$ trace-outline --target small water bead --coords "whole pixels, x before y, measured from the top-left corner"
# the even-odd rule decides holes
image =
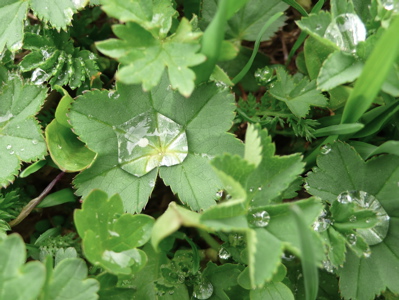
[[[258,187],[258,191],[261,191],[262,189],[262,187]]]
[[[267,66],[266,67],[258,69],[255,71],[254,76],[259,86],[260,85],[265,85],[270,82],[273,78],[273,76],[274,70],[271,68]]]
[[[342,204],[347,204],[352,202],[353,201],[352,194],[350,191],[346,191],[341,193],[340,193],[337,198],[337,201],[341,203]]]
[[[38,143],[39,142],[35,139],[33,139],[32,142],[32,144],[37,145]]]
[[[323,232],[327,230],[330,226],[331,224],[331,220],[326,218],[320,217],[319,217],[317,221],[313,223],[313,230],[319,232]]]
[[[9,154],[12,155],[16,152],[14,151],[10,151]]]
[[[324,260],[322,263],[324,268],[327,272],[332,273],[334,272],[334,266],[332,264],[330,260]]]
[[[353,216],[350,216],[349,221],[353,223],[354,222],[356,222],[357,218],[355,215],[351,215]]]
[[[250,224],[256,227],[265,227],[269,224],[270,218],[270,216],[268,212],[266,211],[259,211],[249,215],[249,220]]]
[[[254,190],[255,189],[251,187],[250,189],[249,187],[249,191],[251,194]]]
[[[222,198],[223,196],[223,190],[220,190],[216,192],[216,197],[218,198]]]
[[[62,146],[58,144],[57,147],[57,148],[61,150],[62,148]]]
[[[330,153],[332,149],[331,145],[330,144],[326,144],[322,146],[321,145],[320,152],[321,154],[326,155]]]
[[[198,299],[205,300],[203,299],[208,299],[212,296],[213,292],[214,289],[212,284],[208,281],[206,279],[202,279],[200,283],[195,285],[193,291],[193,296]]]
[[[226,260],[230,258],[231,256],[230,252],[225,248],[223,247],[221,247],[218,254],[220,259]]]
[[[369,258],[370,257],[372,252],[371,251],[370,247],[368,247],[364,253],[363,251],[363,255],[365,258]]]
[[[6,148],[8,150],[12,148],[12,146],[11,145],[7,145]]]
[[[352,233],[353,234],[350,234],[346,236],[347,240],[351,245],[355,245],[357,241],[357,237],[356,235]]]

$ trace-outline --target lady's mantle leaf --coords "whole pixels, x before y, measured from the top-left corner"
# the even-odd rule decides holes
[[[31,262],[24,265],[26,258],[26,252],[22,238],[16,234],[12,234],[4,240],[0,242],[0,299],[27,300],[33,300],[37,298],[45,281],[45,267],[39,262]]]
[[[22,47],[23,33],[23,21],[26,17],[26,13],[28,8],[28,2],[21,0],[7,0],[5,1],[1,1],[0,6],[0,54],[3,53],[4,47],[8,49],[13,52],[18,50]]]
[[[338,270],[340,277],[340,290],[345,299],[374,299],[375,295],[388,288],[395,293],[399,293],[399,275],[397,271],[399,267],[399,202],[397,201],[399,176],[399,157],[392,155],[379,156],[366,162],[348,145],[340,142],[334,144],[329,153],[318,158],[318,168],[308,175],[309,192],[331,203],[336,202],[338,196],[342,197],[342,193],[359,193],[364,192],[375,197],[390,217],[388,233],[382,242],[370,246],[371,255],[359,257],[349,248],[343,268]]]
[[[150,90],[158,84],[167,66],[171,88],[177,88],[181,94],[187,97],[191,94],[194,89],[194,84],[195,74],[189,67],[202,63],[205,59],[204,55],[196,53],[200,47],[198,40],[200,34],[192,32],[191,24],[186,19],[182,19],[179,26],[174,34],[163,39],[156,38],[148,31],[141,26],[135,23],[128,23],[124,25],[115,25],[113,28],[115,35],[121,39],[111,39],[97,43],[97,48],[102,52],[107,55],[118,59],[122,66],[116,77],[122,82],[127,84],[142,83],[144,90]]]
[[[99,290],[99,283],[94,278],[87,279],[88,273],[86,262],[79,258],[65,258],[55,268],[51,276],[48,280],[48,293],[41,299],[46,300],[94,300],[98,299],[97,291]]]
[[[71,22],[74,13],[83,8],[84,8],[89,1],[87,0],[58,0],[55,2],[52,0],[30,0],[30,5],[35,14],[41,19],[46,22],[50,22],[51,25],[58,30],[66,28]]]
[[[112,196],[109,200],[106,193],[95,189],[83,202],[83,209],[75,211],[74,219],[78,233],[83,239],[83,246],[84,254],[90,262],[101,267],[114,274],[130,274],[139,270],[145,265],[147,258],[144,252],[135,248],[142,246],[149,240],[154,221],[152,218],[146,215],[139,215],[123,214],[123,203],[118,195]]]
[[[118,19],[123,22],[133,21],[137,23],[154,34],[154,36],[165,37],[169,31],[172,24],[172,17],[178,13],[172,6],[171,0],[133,0],[129,1],[121,0],[102,0],[102,9],[110,16]]]
[[[208,162],[214,156],[228,151],[240,154],[243,148],[241,143],[231,135],[225,132],[230,128],[233,117],[233,98],[226,92],[219,91],[214,85],[202,85],[188,100],[169,89],[169,81],[164,76],[159,87],[148,93],[143,92],[140,86],[117,85],[117,92],[91,91],[78,98],[72,106],[70,117],[74,130],[92,151],[98,152],[97,158],[91,167],[80,174],[75,180],[79,193],[85,195],[93,188],[103,189],[113,194],[118,193],[123,200],[126,212],[139,212],[144,207],[153,188],[158,171],[164,180],[181,199],[196,210],[207,208],[213,204],[216,191],[221,188],[221,184]]]
[[[2,86],[2,90],[0,94],[0,160],[2,163],[0,178],[0,185],[5,186],[9,184],[18,172],[21,161],[28,162],[41,158],[46,154],[46,146],[39,126],[34,116],[38,111],[43,103],[46,96],[46,89],[30,84],[25,84],[20,77],[16,76],[10,77],[8,82]]]

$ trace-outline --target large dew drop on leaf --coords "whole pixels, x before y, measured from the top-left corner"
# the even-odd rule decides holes
[[[360,211],[362,209],[367,209],[373,211],[376,215],[377,220],[378,218],[378,223],[373,227],[365,229],[357,229],[357,233],[362,236],[368,245],[374,245],[378,244],[382,242],[386,236],[389,228],[389,221],[390,217],[381,205],[379,201],[372,195],[366,192],[362,191],[346,191],[338,195],[337,201],[343,204],[351,203],[352,202],[358,205]]]
[[[187,157],[188,151],[187,137],[183,127],[172,120],[159,113],[146,112],[139,115],[120,125],[116,128],[118,140],[118,159],[122,169],[136,176],[143,176],[155,168],[161,166],[171,166],[179,164]]]
[[[336,17],[330,24],[327,28],[324,37],[334,42],[343,50],[354,52],[357,44],[362,41],[365,41],[366,37],[366,29],[363,23],[359,17],[354,14],[348,13],[346,14],[342,14]]]

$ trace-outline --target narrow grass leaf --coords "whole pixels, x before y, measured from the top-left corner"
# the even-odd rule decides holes
[[[306,300],[312,300],[316,299],[318,291],[318,270],[316,264],[314,260],[315,255],[314,250],[312,244],[313,239],[312,238],[308,226],[303,218],[301,209],[297,205],[291,206],[291,211],[295,219],[300,239],[300,244],[302,256],[301,258],[304,277],[304,281],[306,294]]]
[[[341,123],[353,123],[357,121],[370,106],[377,95],[391,68],[398,55],[399,49],[399,38],[397,38],[397,32],[399,32],[399,17],[395,17],[395,18],[387,30],[378,41],[375,48],[366,62],[362,73],[357,81],[344,109]]]

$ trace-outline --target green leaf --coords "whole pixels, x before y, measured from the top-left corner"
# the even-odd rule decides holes
[[[123,0],[101,0],[102,8],[110,17],[116,18],[123,22],[127,22],[131,21],[139,24],[144,28],[151,32],[154,36],[158,36],[162,38],[165,38],[171,27],[172,23],[172,17],[176,16],[178,12],[174,9],[170,0],[153,0],[149,1],[145,0],[135,0],[127,2]]]
[[[20,178],[24,178],[36,172],[41,169],[46,165],[47,165],[47,161],[45,160],[39,160],[29,166],[22,171],[19,175]]]
[[[297,227],[297,231],[300,238],[300,244],[302,259],[301,259],[305,285],[306,297],[309,300],[316,299],[318,290],[318,271],[315,259],[316,256],[315,249],[313,246],[313,238],[308,230],[307,231],[308,227],[304,218],[303,218],[301,209],[297,205],[292,205],[291,210],[295,219]]]
[[[44,300],[62,300],[66,299],[75,300],[94,300],[98,299],[97,291],[99,290],[99,283],[94,278],[86,279],[88,275],[88,270],[85,261],[79,258],[65,258],[55,268],[50,277],[46,283],[48,291],[45,297],[41,298]]]
[[[179,299],[186,300],[190,299],[187,288],[185,284],[178,284],[173,287],[172,294],[166,293],[160,294],[157,285],[162,278],[160,266],[168,264],[169,260],[165,252],[155,252],[151,245],[147,244],[143,249],[147,255],[149,259],[146,265],[134,278],[131,283],[133,286],[137,287],[133,294],[136,299],[143,299],[170,300]]]
[[[29,2],[21,0],[5,0],[0,3],[0,20],[2,20],[0,24],[0,54],[2,54],[5,48],[5,47],[11,51],[14,52],[22,48],[23,34],[23,22],[25,19],[28,8]]]
[[[395,38],[396,34],[399,30],[399,17],[395,17],[393,21],[378,41],[370,56],[367,60],[360,76],[355,85],[345,106],[342,117],[341,123],[353,123],[360,119],[360,118],[369,107],[377,95],[389,72],[392,67],[394,62],[397,58],[397,54],[399,50],[399,40]]]
[[[230,128],[233,117],[233,97],[225,91],[220,91],[213,85],[201,85],[191,97],[187,99],[168,89],[169,83],[164,77],[158,88],[146,93],[142,91],[140,86],[117,85],[117,92],[97,91],[87,92],[75,101],[70,112],[70,117],[74,130],[90,149],[97,153],[97,158],[91,167],[77,176],[74,182],[78,188],[78,193],[85,195],[93,188],[101,188],[111,193],[119,193],[124,202],[125,210],[129,212],[139,212],[144,207],[153,188],[158,171],[160,176],[166,184],[171,186],[173,192],[179,195],[179,199],[195,210],[204,209],[214,204],[215,193],[221,188],[221,184],[208,162],[210,158],[227,151],[238,154],[242,153],[242,144],[226,131]],[[142,160],[135,152],[129,153],[134,149],[143,155]],[[97,109],[93,110],[94,105]]]
[[[95,190],[88,195],[84,200],[82,209],[75,211],[74,218],[76,227],[79,234],[83,239],[83,247],[85,255],[88,260],[114,274],[130,274],[139,270],[145,265],[147,258],[144,252],[135,248],[142,246],[149,240],[154,222],[152,218],[146,215],[139,215],[123,214],[123,202],[117,194],[108,199],[107,194],[99,190]]]
[[[60,124],[55,118],[46,128],[46,140],[51,157],[56,165],[64,172],[78,172],[90,166],[95,158],[96,154],[85,146],[85,144],[78,140],[77,136],[73,133],[71,129]]]
[[[354,56],[345,52],[338,51],[333,53],[324,61],[317,79],[317,85],[319,89],[324,90],[330,90],[336,87],[345,83],[354,81],[361,74],[364,64],[360,61]]]
[[[18,234],[12,234],[0,242],[0,299],[31,300],[37,299],[45,281],[45,269],[40,262],[30,262],[24,265],[26,258],[26,254],[23,240]]]
[[[304,47],[304,54],[306,67],[309,74],[310,80],[315,80],[319,74],[321,68],[323,63],[328,57],[329,55],[333,53],[337,50],[335,46],[330,44],[326,45],[314,37],[310,36],[305,42]]]
[[[389,216],[388,223],[389,227],[386,237],[379,243],[370,246],[371,253],[360,256],[349,248],[343,268],[339,269],[340,281],[340,290],[345,299],[372,299],[388,287],[394,294],[399,292],[397,284],[399,277],[395,269],[399,267],[399,258],[398,228],[399,206],[396,200],[399,178],[399,157],[392,155],[379,156],[366,162],[349,146],[340,142],[336,142],[329,153],[318,158],[317,162],[319,169],[308,174],[307,182],[309,185],[308,192],[318,196],[331,203],[337,200],[341,193],[354,193],[361,192],[374,197],[373,203],[379,203]],[[380,208],[374,212],[381,216]],[[370,205],[370,210],[374,207]]]
[[[56,6],[52,0],[30,0],[30,5],[35,14],[42,20],[45,22],[49,22],[52,26],[58,30],[62,29],[66,30],[67,26],[71,23],[74,13],[81,9],[85,7],[89,0],[57,0]]]
[[[264,24],[270,19],[270,17],[277,13],[285,11],[288,7],[288,5],[278,0],[267,1],[267,3],[260,0],[249,0],[238,12],[233,15],[227,23],[226,33],[227,37],[241,41],[244,40],[255,41],[259,32]],[[202,9],[202,20],[201,27],[204,29],[211,21],[217,9],[217,3],[220,1],[208,0],[209,1],[204,1]],[[282,16],[270,26],[268,30],[262,36],[261,41],[268,40],[277,30],[280,27],[284,24],[285,16]]]
[[[65,203],[72,202],[72,203],[76,202],[76,199],[74,195],[73,190],[69,188],[66,188],[50,194],[43,199],[37,207],[39,208],[50,207],[58,205]]]
[[[251,290],[250,294],[251,300],[262,300],[266,299],[275,300],[295,300],[294,296],[292,292],[286,285],[281,282],[269,282],[271,283],[267,283],[264,287],[254,290]]]
[[[59,33],[55,30],[49,29],[44,29],[34,33],[29,32],[25,33],[24,48],[32,51],[23,58],[19,65],[23,72],[31,72],[31,81],[38,85],[48,82],[54,88],[68,84],[73,90],[81,85],[83,81],[90,79],[99,75],[97,63],[95,62],[96,57],[93,53],[87,50],[82,50],[75,48],[69,33],[63,31]],[[62,94],[66,97],[67,93],[61,90]]]
[[[30,162],[44,157],[46,153],[46,146],[38,123],[34,117],[41,107],[46,96],[46,89],[32,84],[26,83],[18,76],[11,75],[7,83],[2,86],[0,97],[0,158],[2,162],[2,171],[0,177],[0,185],[6,186],[13,180],[19,169],[22,161],[26,162]]]
[[[175,202],[171,202],[168,207],[168,208],[156,221],[152,231],[151,238],[151,243],[154,249],[158,251],[158,245],[162,240],[176,231],[183,225],[184,226],[191,227],[189,226],[201,227],[200,220],[199,222],[200,216],[198,213],[193,212],[182,207],[175,204]]]
[[[235,264],[226,264],[219,266],[211,262],[208,262],[207,266],[203,272],[203,277],[207,278],[213,287],[213,292],[210,298],[207,299],[214,300],[227,300],[235,298],[243,299],[248,292],[238,286],[237,278],[242,271],[243,267],[239,265]]]
[[[196,53],[200,47],[198,40],[201,34],[192,32],[192,26],[186,19],[182,19],[175,33],[168,37],[161,39],[155,37],[143,27],[135,23],[128,23],[125,25],[114,25],[113,30],[115,34],[121,40],[111,39],[97,43],[97,48],[103,53],[119,60],[122,65],[121,69],[117,72],[117,78],[122,82],[127,84],[142,83],[144,90],[151,90],[159,83],[166,67],[172,89],[177,89],[183,95],[187,97],[193,92],[195,75],[189,67],[197,65],[205,60],[205,56],[201,54]]]
[[[357,132],[363,128],[364,128],[364,125],[360,123],[355,123],[351,124],[343,124],[333,125],[321,128],[314,131],[313,135],[316,137],[320,137],[332,135],[337,135],[352,134]]]
[[[327,106],[327,99],[322,95],[320,91],[316,90],[316,84],[314,80],[310,82],[305,78],[291,77],[283,68],[277,68],[276,71],[278,80],[274,84],[274,86],[270,88],[270,94],[277,99],[286,103],[288,107],[294,115],[300,118],[305,118],[309,111],[311,106]]]

